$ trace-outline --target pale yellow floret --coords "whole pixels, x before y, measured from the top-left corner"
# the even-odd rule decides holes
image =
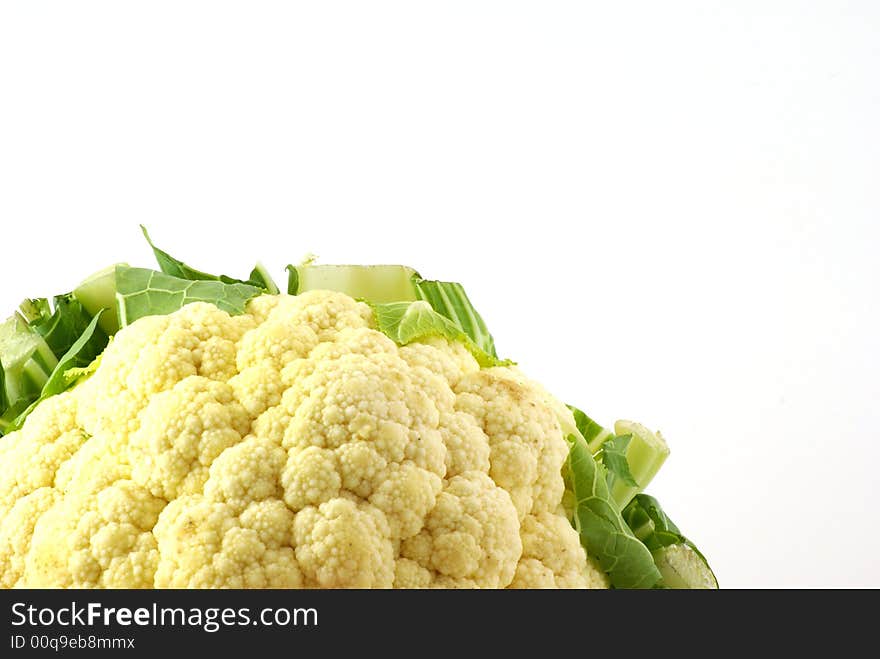
[[[379,432],[382,420],[398,424],[402,431],[410,427],[412,420],[412,411],[408,404],[412,397],[407,388],[410,383],[405,373],[399,367],[399,361],[382,353],[372,357],[356,354],[347,354],[331,361],[317,361],[311,374],[299,380],[300,386],[289,390],[293,395],[283,397],[282,404],[292,413],[292,420],[285,434],[284,443],[286,447],[313,445],[335,448],[351,440],[374,440]],[[381,441],[391,441],[402,454],[404,439],[384,436]],[[395,447],[389,445],[388,449],[393,452]]]
[[[247,367],[230,379],[228,383],[232,388],[237,399],[247,411],[251,419],[256,419],[269,409],[278,405],[285,388],[282,383],[279,371],[274,367],[271,361],[264,361],[255,365]]]
[[[57,493],[52,487],[42,487],[17,500],[14,506],[0,520],[0,564],[7,567],[0,575],[0,587],[7,588],[14,587],[24,572],[26,558],[30,549],[31,540],[36,522],[57,500]]]
[[[382,353],[394,358],[398,356],[398,348],[390,339],[380,332],[364,327],[357,328],[345,328],[336,334],[333,341],[325,341],[319,344],[309,353],[307,358],[291,360],[281,371],[282,382],[288,386],[292,386],[303,381],[313,374],[319,366],[331,363],[344,356],[351,355],[358,355],[369,357]]]
[[[17,501],[40,488],[54,486],[56,473],[86,440],[86,435],[76,425],[76,398],[69,392],[48,399],[39,405],[29,417],[21,430],[0,439],[0,518],[4,517]]]
[[[170,500],[183,495],[200,492],[206,481],[211,463],[227,449],[239,443],[250,427],[250,419],[245,409],[237,402],[229,385],[197,376],[190,376],[169,390],[155,395],[143,412],[140,428],[132,435],[130,456],[133,479],[145,486],[157,496]]]
[[[373,322],[373,315],[368,305],[361,303],[342,293],[319,290],[313,290],[294,296],[284,296],[270,313],[267,322],[277,319],[283,320],[291,327],[308,327],[315,333],[320,341],[332,341],[341,330],[348,328],[369,327]]]
[[[279,473],[286,460],[286,452],[275,443],[259,437],[249,436],[243,441],[225,450],[210,466],[208,479],[204,488],[205,495],[212,500],[225,502],[238,511],[244,510],[250,503],[280,498],[281,492]]]
[[[441,415],[440,428],[442,440],[446,447],[446,474],[448,478],[470,471],[489,472],[490,464],[489,460],[490,452],[489,442],[487,437],[472,415],[460,411]]]
[[[280,501],[271,499],[250,504],[239,516],[230,504],[212,501],[198,494],[175,500],[164,509],[154,530],[158,543],[160,558],[154,585],[166,588],[295,588],[302,586],[302,575],[290,544],[294,514]]]
[[[233,318],[212,304],[198,302],[187,305],[173,315],[144,317],[116,334],[104,352],[97,373],[83,386],[77,388],[87,402],[78,421],[89,435],[107,434],[116,436],[123,443],[139,427],[141,412],[156,394],[172,388],[183,379],[195,375],[217,380],[226,380],[235,373],[236,344],[246,331],[254,325],[253,319],[246,315]]]
[[[78,497],[94,493],[122,479],[131,478],[131,469],[128,459],[128,449],[127,444],[119,441],[118,437],[111,435],[97,435],[86,439],[72,456],[58,468],[55,480],[56,489],[70,497]]]
[[[556,508],[564,488],[560,470],[567,454],[567,447],[554,409],[547,403],[545,392],[508,368],[493,368],[479,371],[464,377],[458,384],[457,408],[474,416],[488,437],[490,449],[490,476],[501,486],[509,492],[521,520],[528,514]]]
[[[278,295],[260,295],[250,300],[247,304],[247,311],[246,315],[251,318],[256,326],[262,325],[273,311],[281,304],[291,304],[296,297],[284,294]]]
[[[607,579],[584,552],[560,505],[564,486],[561,471],[568,450],[557,419],[565,407],[515,368],[481,369],[465,346],[436,337],[401,347],[377,330],[370,307],[338,292],[311,291],[298,296],[262,295],[250,301],[244,314],[233,317],[207,303],[193,303],[168,316],[142,318],[118,332],[105,351],[96,372],[82,384],[39,405],[21,430],[0,439],[0,582],[1,587],[343,588],[606,587]]]
[[[413,560],[406,558],[399,558],[395,563],[395,572],[393,588],[423,589],[431,587],[433,580],[433,572],[423,567]]]
[[[480,368],[472,354],[463,344],[449,341],[441,337],[430,337],[421,341],[400,348],[400,356],[413,367],[418,366],[426,367],[428,371],[444,378],[451,388],[455,388],[463,376],[478,371]]]
[[[339,447],[336,451],[339,466],[342,488],[362,498],[368,498],[372,493],[389,463],[376,448],[375,444],[365,441],[351,441]]]
[[[507,492],[496,485],[485,473],[473,471],[452,478],[437,498],[435,505],[426,518],[424,528],[418,535],[403,541],[401,549],[402,555],[412,559],[431,571],[446,585],[454,585],[458,582],[468,582],[480,587],[493,588],[506,587],[513,577],[518,559],[522,550],[517,513]]]
[[[19,584],[31,587],[141,588],[152,587],[158,556],[155,539],[151,531],[166,502],[151,495],[147,490],[129,480],[120,480],[96,493],[79,496],[60,497],[39,519],[34,529],[23,578]]]
[[[390,537],[390,529],[384,514],[368,503],[359,503],[347,498],[335,498],[316,507],[307,507],[297,514],[294,524],[294,535],[296,546],[296,556],[306,577],[308,586],[327,588],[390,588],[394,578],[394,550]]]
[[[542,512],[535,515],[529,515],[522,522],[521,531],[523,550],[511,588],[608,588],[607,576],[587,560],[577,533],[564,517],[553,513]]]
[[[307,356],[318,343],[318,336],[309,325],[292,325],[289,320],[280,315],[281,308],[276,308],[266,321],[254,330],[246,334],[240,343],[236,361],[239,372],[267,361],[269,366],[277,373],[293,360]]]
[[[409,462],[404,462],[388,469],[382,475],[380,484],[369,498],[369,502],[385,513],[390,526],[392,537],[395,541],[408,538],[419,532],[424,524],[427,513],[433,509],[442,484],[440,477]]]
[[[309,505],[318,505],[338,496],[341,488],[341,479],[334,451],[314,446],[310,446],[303,449],[291,449],[281,476],[281,480],[284,491],[283,498],[290,509],[296,512]]]
[[[433,400],[413,384],[405,364],[399,357],[381,351],[371,355],[347,352],[335,359],[317,359],[310,374],[298,380],[298,386],[286,392],[281,404],[291,417],[282,444],[285,448],[301,448],[312,446],[337,449],[351,442],[366,441],[388,462],[400,462],[406,459],[441,476],[445,470],[445,451],[439,431],[439,413]]]

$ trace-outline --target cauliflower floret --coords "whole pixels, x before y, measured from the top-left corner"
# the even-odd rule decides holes
[[[382,475],[380,484],[369,498],[370,502],[385,513],[391,528],[392,539],[396,540],[408,538],[420,531],[425,521],[426,514],[434,507],[436,498],[441,488],[441,479],[436,474],[416,466],[409,461],[389,469]]]
[[[319,341],[332,341],[341,330],[348,328],[369,327],[372,323],[373,314],[368,305],[356,301],[345,294],[324,290],[313,290],[294,296],[280,296],[275,306],[271,309],[264,323],[282,322],[289,327],[308,328],[317,336]]]
[[[256,419],[267,410],[279,404],[284,390],[279,371],[274,366],[271,361],[265,360],[253,366],[246,367],[228,381],[234,392],[237,399],[247,411],[251,419]]]
[[[336,449],[352,441],[366,441],[373,445],[377,452],[390,463],[409,459],[421,467],[442,476],[445,470],[445,449],[439,431],[439,413],[433,400],[423,391],[414,386],[404,362],[395,356],[383,352],[369,356],[351,352],[332,360],[317,360],[313,372],[285,394],[281,404],[290,412],[291,421],[285,433],[282,445],[286,448],[313,446]]]
[[[27,419],[22,429],[0,439],[0,517],[4,517],[17,501],[42,487],[53,486],[58,469],[63,466],[85,441],[87,437],[83,431],[76,426],[76,397],[68,392],[50,398],[40,404]]]
[[[337,588],[391,588],[394,577],[394,550],[390,537],[390,529],[384,514],[372,505],[353,501],[346,498],[335,498],[316,507],[307,507],[297,514],[294,524],[294,536],[297,558],[310,587]]]
[[[436,504],[427,517],[424,529],[417,535],[403,542],[401,550],[402,555],[435,572],[440,585],[455,587],[461,585],[493,588],[506,587],[513,577],[522,550],[517,513],[507,492],[499,487],[485,474],[474,471],[452,478],[437,498]]]
[[[292,324],[282,313],[288,305],[276,307],[267,320],[245,335],[240,344],[236,360],[240,372],[248,368],[266,362],[277,373],[281,371],[285,365],[294,360],[306,356],[318,344],[318,336],[310,326]]]
[[[317,505],[338,496],[342,484],[335,453],[327,449],[323,449],[316,446],[310,446],[303,449],[291,449],[281,478],[284,489],[284,499],[290,509],[296,512],[309,505]]]
[[[134,480],[144,485],[157,496],[170,500],[182,495],[200,492],[205,483],[211,463],[227,449],[239,443],[250,427],[250,419],[245,409],[237,402],[229,385],[193,375],[180,382],[170,390],[155,395],[143,413],[141,427],[131,437],[131,460]]]
[[[521,529],[523,550],[511,588],[608,588],[607,576],[587,559],[577,533],[563,516],[547,512],[542,512],[536,515],[529,515],[523,520]]]
[[[450,387],[456,387],[461,378],[465,375],[479,371],[480,367],[470,351],[462,344],[449,341],[441,337],[430,337],[400,348],[400,355],[409,364],[414,367],[423,366],[430,372],[443,377]]]
[[[291,361],[282,371],[282,381],[288,386],[293,386],[298,383],[313,375],[319,365],[332,362],[348,355],[359,355],[368,357],[383,353],[391,357],[397,357],[397,346],[387,337],[379,332],[366,328],[345,328],[338,333],[333,341],[325,341],[316,346],[305,358]]]
[[[281,304],[288,304],[292,302],[294,296],[280,294],[278,295],[260,295],[250,299],[246,306],[246,315],[252,319],[256,326],[263,324],[272,312]]]
[[[58,468],[55,479],[55,485],[58,490],[70,496],[82,496],[97,492],[119,480],[131,478],[131,470],[128,460],[126,445],[120,443],[115,436],[99,435],[87,439],[72,456]]]
[[[446,468],[446,476],[450,478],[468,471],[474,470],[488,473],[490,466],[489,458],[490,450],[488,439],[474,418],[469,414],[462,412],[454,412],[449,414],[445,414],[441,417],[440,430],[445,445],[447,449]]]
[[[375,488],[375,484],[379,481],[380,476],[386,469],[388,462],[376,448],[374,444],[364,441],[351,441],[340,446],[335,452],[338,459],[342,487],[362,498],[368,498]]]
[[[155,587],[166,588],[296,588],[302,586],[302,575],[290,543],[294,515],[280,500],[273,499],[252,503],[239,516],[233,506],[195,495],[175,500],[165,508],[153,532],[158,542],[160,559],[155,578]]]
[[[118,332],[105,350],[96,373],[82,389],[82,398],[88,402],[79,421],[90,435],[111,434],[123,441],[140,426],[140,413],[149,403],[154,395],[172,388],[187,377],[198,375],[216,380],[225,380],[235,374],[236,343],[255,322],[249,315],[232,317],[212,304],[195,302],[168,316],[147,316]]]
[[[61,497],[42,515],[34,528],[30,551],[27,556],[23,584],[29,587],[143,588],[152,587],[158,556],[155,539],[151,531],[166,502],[151,495],[146,489],[128,480],[121,480],[97,493],[73,497]]]
[[[433,572],[423,567],[413,560],[406,558],[399,558],[395,563],[395,574],[393,588],[425,589],[431,586],[433,579]]]
[[[489,439],[490,453],[490,474],[497,484],[509,492],[521,520],[528,514],[557,508],[564,489],[561,468],[568,452],[556,414],[548,403],[544,392],[506,368],[492,368],[469,374],[458,383],[457,409],[471,414],[478,420]]]
[[[0,573],[0,587],[13,588],[24,572],[26,558],[29,552],[35,524],[42,515],[57,501],[58,494],[52,487],[42,487],[19,499],[8,513],[4,515],[0,524],[0,565],[7,568]]]
[[[568,451],[557,418],[562,405],[515,368],[481,369],[465,345],[433,337],[402,347],[377,330],[370,307],[338,292],[312,291],[296,296],[263,294],[249,301],[245,314],[233,317],[208,303],[192,303],[167,316],[144,317],[119,331],[106,349],[95,373],[84,383],[37,406],[21,430],[0,441],[0,587],[360,587],[399,588],[606,587],[606,578],[586,555],[560,506],[564,486],[560,471]]]
[[[251,503],[271,499],[279,499],[281,492],[279,473],[286,459],[286,452],[277,445],[266,439],[250,436],[240,443],[224,451],[211,465],[208,478],[204,490],[206,496],[213,500],[226,502],[236,510],[242,510]]]

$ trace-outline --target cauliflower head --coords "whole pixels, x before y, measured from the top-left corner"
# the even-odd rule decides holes
[[[146,316],[116,333],[94,374],[79,386],[41,402],[20,429],[0,441],[0,587],[163,588],[563,588],[608,587],[607,577],[586,554],[561,505],[564,487],[561,470],[568,451],[559,422],[559,402],[513,367],[481,368],[463,344],[436,337],[400,346],[376,329],[372,308],[342,293],[318,290],[296,295],[262,295],[251,300],[245,314],[232,316],[209,303],[194,302],[167,316]]]

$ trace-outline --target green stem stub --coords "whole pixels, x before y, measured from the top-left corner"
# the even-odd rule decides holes
[[[615,434],[617,438],[626,437],[630,438],[625,447],[625,462],[629,472],[629,478],[616,478],[611,486],[611,493],[620,509],[624,508],[636,495],[644,490],[657,474],[669,455],[668,445],[659,433],[654,433],[643,425],[630,421],[621,420],[615,423]],[[603,445],[603,453],[610,442]]]
[[[662,577],[661,585],[668,588],[709,589],[718,589],[718,583],[706,559],[693,543],[685,536],[666,514],[655,498],[645,494],[638,494],[623,511],[623,518],[639,540],[650,550]]]
[[[288,265],[288,293],[293,295],[313,290],[330,290],[344,293],[354,298],[377,304],[412,301],[419,299],[413,286],[413,277],[417,275],[415,270],[406,266],[396,265],[319,265],[308,264],[298,266]]]
[[[18,312],[0,325],[0,409],[0,435],[6,434],[16,428],[16,419],[39,395],[58,363],[58,359],[41,335]]]
[[[115,334],[120,325],[116,304],[116,273],[117,267],[127,267],[127,264],[121,263],[103,269],[88,277],[73,291],[73,295],[82,305],[85,310],[93,317],[103,311],[99,325],[102,330],[109,336]]]

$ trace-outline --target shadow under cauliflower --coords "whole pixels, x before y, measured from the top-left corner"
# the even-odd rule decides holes
[[[191,303],[171,315],[144,317],[115,334],[95,374],[74,389],[40,402],[21,430],[0,441],[0,587],[212,588],[607,587],[607,576],[588,558],[561,506],[564,486],[561,470],[569,450],[558,421],[559,402],[512,367],[481,368],[463,345],[436,338],[400,347],[375,328],[371,308],[341,293],[310,291],[297,296],[265,295],[252,299],[244,315],[232,316],[208,303]]]

